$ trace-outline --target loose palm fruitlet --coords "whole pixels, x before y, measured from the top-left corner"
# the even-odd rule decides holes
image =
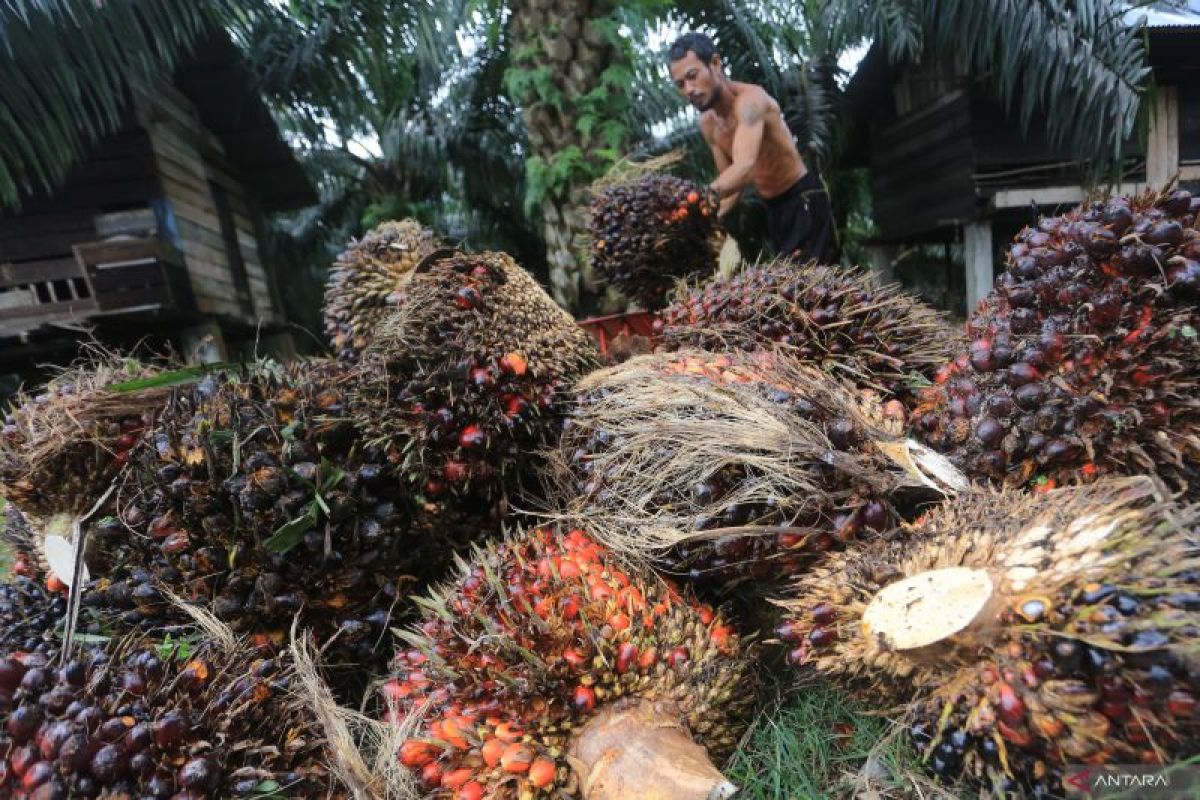
[[[428,259],[407,281],[400,306],[381,329],[357,369],[353,384],[359,406],[379,409],[367,422],[385,444],[389,457],[400,462],[416,490],[428,498],[470,495],[489,503],[505,496],[534,462],[537,449],[557,437],[570,384],[597,364],[598,354],[589,335],[543,291],[533,278],[503,253],[466,254],[444,251]]]
[[[37,395],[19,395],[15,407],[7,414],[0,435],[0,494],[29,518],[34,528],[57,514],[72,517],[86,511],[102,495],[157,412],[166,401],[171,390],[163,388],[126,391],[134,382],[159,375],[162,371],[134,360],[109,356],[96,362],[67,370],[48,383]]]
[[[776,344],[795,348],[796,356],[856,384],[908,401],[914,397],[916,385],[926,385],[951,355],[953,336],[940,314],[894,284],[882,284],[875,275],[844,267],[779,260],[746,269],[733,277],[714,279],[679,296],[660,315],[655,325],[666,348],[696,347],[717,352]]]
[[[368,232],[362,239],[352,242],[333,264],[326,285],[323,310],[325,331],[338,358],[354,362],[370,342],[373,333],[399,301],[398,290],[422,258],[438,248],[439,243],[432,231],[413,219],[385,222]]]
[[[890,530],[899,521],[895,506],[964,485],[963,478],[938,455],[905,440],[888,416],[903,416],[897,400],[882,407],[872,393],[856,394],[823,372],[803,364],[785,353],[768,351],[726,355],[683,351],[642,356],[590,375],[578,385],[579,403],[558,448],[551,455],[548,474],[555,509],[587,523],[598,539],[612,549],[635,558],[652,558],[666,570],[727,587],[746,579],[776,579],[789,576],[819,554],[857,538],[862,532]]]
[[[1007,792],[1021,786],[1039,796],[1061,795],[1061,767],[1074,763],[1162,763],[1197,752],[1200,741],[1198,642],[1200,638],[1200,561],[1195,544],[1200,511],[1160,499],[1166,492],[1148,478],[1115,478],[1040,494],[980,489],[930,512],[904,540],[870,543],[834,556],[799,578],[784,605],[791,618],[776,632],[790,649],[789,660],[900,702],[913,700],[914,733],[928,767],[947,780],[966,774]]]
[[[705,277],[716,271],[719,248],[716,197],[710,190],[690,181],[669,175],[650,174],[633,181],[608,187],[598,192],[592,202],[588,232],[592,265],[613,287],[650,310],[663,307],[668,292],[677,280]]]
[[[1040,485],[1047,487],[1091,480],[1106,474],[1156,474],[1189,493],[1200,485],[1200,328],[1200,233],[1195,226],[1200,200],[1180,192],[1115,199],[1078,208],[1064,216],[1044,218],[1036,228],[1024,228],[1009,250],[1007,269],[969,323],[970,346],[942,369],[914,416],[915,430],[932,446],[947,453],[973,477],[992,479],[1011,486]]]
[[[281,644],[296,614],[321,644],[337,634],[329,659],[369,665],[407,584],[448,564],[453,544],[437,532],[416,526],[419,510],[380,448],[371,447],[360,434],[341,382],[346,374],[330,362],[310,362],[283,375],[258,369],[239,376],[212,376],[176,396],[132,456],[126,482],[120,491],[119,516],[97,523],[127,540],[135,551],[122,575],[110,572],[83,600],[122,611],[130,622],[155,623],[171,610],[159,587],[205,607],[237,631]]]
[[[279,792],[295,798],[331,797],[323,763],[323,743],[311,716],[288,696],[293,689],[290,671],[279,662],[204,644],[185,656],[182,649],[126,639],[107,647],[85,647],[64,663],[42,652],[6,651],[0,654],[0,796],[33,800],[106,797],[173,798],[177,800],[263,796]]]
[[[747,645],[720,614],[688,599],[649,571],[627,568],[583,531],[541,528],[477,551],[471,561],[460,564],[458,577],[423,601],[425,620],[403,635],[410,647],[397,653],[395,677],[382,688],[390,720],[399,722],[428,708],[417,732],[402,744],[397,757],[437,796],[470,799],[580,796],[594,799],[650,797],[696,798],[725,797],[732,788],[711,764],[730,755],[746,722],[753,695]]]

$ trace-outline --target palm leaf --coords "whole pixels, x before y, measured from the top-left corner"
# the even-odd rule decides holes
[[[1122,13],[1127,4],[1103,0],[913,0],[896,0],[871,5],[871,21],[878,41],[885,42],[892,59],[915,59],[926,53],[964,54],[975,73],[991,80],[1001,98],[1026,129],[1039,111],[1051,142],[1066,145],[1081,159],[1108,160],[1119,156],[1120,148],[1135,127],[1140,97],[1150,73],[1140,28],[1126,24]]]
[[[168,74],[179,56],[207,29],[233,14],[225,0],[110,0],[101,4],[91,0],[44,0],[33,4],[23,0],[0,1],[0,116],[0,205],[16,206],[23,195],[55,188],[68,169],[100,136],[117,130],[124,122],[128,85]]]

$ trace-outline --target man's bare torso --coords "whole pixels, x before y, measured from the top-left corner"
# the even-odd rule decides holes
[[[766,108],[762,143],[751,180],[759,195],[766,199],[780,195],[806,174],[807,169],[794,143],[792,136],[783,119],[778,103],[756,85],[739,82],[729,82],[736,99],[733,110],[726,116],[721,116],[711,109],[701,115],[701,128],[706,140],[721,151],[728,160],[732,160],[733,142],[739,119],[737,103],[747,100],[764,101]]]

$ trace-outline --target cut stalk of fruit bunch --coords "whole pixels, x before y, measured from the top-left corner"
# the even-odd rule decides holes
[[[588,232],[590,255],[594,267],[606,281],[626,296],[648,309],[661,308],[677,280],[709,276],[716,270],[720,244],[715,198],[706,188],[687,180],[664,174],[648,174],[626,182],[619,182],[599,190],[592,202]]]
[[[730,754],[746,722],[753,695],[747,646],[720,613],[690,600],[648,571],[626,567],[583,531],[542,528],[480,550],[460,567],[456,578],[423,601],[425,619],[405,636],[409,646],[397,654],[394,677],[383,688],[389,719],[398,722],[425,711],[417,733],[403,743],[397,756],[436,797],[514,798],[576,795],[585,798],[704,798],[728,796],[733,788],[713,765]]]
[[[799,578],[784,605],[789,618],[776,633],[789,649],[790,661],[895,703],[912,702],[916,736],[926,762],[941,777],[971,776],[1008,791],[1018,784],[1037,792],[1061,792],[1061,768],[1069,763],[1162,763],[1196,750],[1200,729],[1195,703],[1200,681],[1194,662],[1200,626],[1200,562],[1195,549],[1198,512],[1163,499],[1162,489],[1148,478],[1126,478],[1036,495],[980,490],[930,512],[905,540],[870,543],[834,556]]]
[[[537,449],[555,438],[560,430],[567,388],[597,363],[598,355],[590,337],[554,302],[527,272],[503,253],[465,254],[442,250],[426,259],[405,284],[400,305],[380,330],[356,372],[353,383],[356,404],[378,410],[367,422],[389,458],[401,464],[414,489],[431,499],[472,496],[487,504],[500,501],[517,485],[537,457]]]
[[[601,542],[626,555],[653,559],[670,571],[729,585],[745,579],[786,578],[820,553],[840,546],[865,532],[890,529],[898,521],[897,506],[964,486],[961,476],[935,454],[907,442],[898,432],[903,411],[895,400],[882,405],[872,393],[856,393],[819,370],[803,365],[785,352],[762,352],[724,355],[687,351],[638,357],[616,367],[594,373],[578,384],[579,403],[560,445],[552,454],[549,476],[556,508],[587,522]]]
[[[1200,386],[1200,349],[1197,344],[1200,327],[1200,234],[1196,222],[1200,199],[1178,191],[1086,205],[1022,231],[1010,248],[1005,272],[968,323],[969,344],[944,366],[913,417],[914,428],[927,443],[951,456],[972,477],[997,481],[1006,485],[1044,488],[1091,481],[1108,474],[1157,474],[1189,494],[1200,484]]]
[[[399,301],[399,290],[419,261],[440,246],[433,232],[412,219],[385,222],[370,231],[361,239],[352,241],[331,267],[325,290],[323,311],[325,331],[338,358],[351,362],[356,360],[371,341],[373,333]]]
[[[57,653],[3,648],[0,659],[0,796],[36,800],[53,800],[57,798],[141,797],[195,800],[202,798],[257,797],[280,790],[296,798],[338,797],[325,773],[323,743],[312,715],[290,696],[295,687],[288,663],[209,643],[194,646],[165,644],[139,639],[119,639],[102,646],[87,645],[62,662]]]
[[[780,344],[795,349],[795,356],[850,382],[910,402],[919,386],[927,384],[950,357],[956,337],[939,313],[895,284],[882,284],[875,275],[851,268],[810,263],[800,265],[784,259],[748,268],[731,277],[713,279],[678,296],[661,314],[655,325],[667,349],[695,347],[718,352]]]

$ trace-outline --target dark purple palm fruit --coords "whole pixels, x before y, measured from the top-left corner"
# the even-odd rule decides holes
[[[260,797],[285,788],[289,797],[312,798],[333,796],[325,764],[324,742],[312,711],[302,707],[291,694],[300,687],[290,668],[282,662],[208,644],[192,647],[156,644],[140,640],[116,640],[104,646],[87,645],[65,662],[52,653],[3,648],[0,660],[0,796],[39,798],[153,797],[172,798]]]
[[[632,181],[619,183],[600,190],[593,199],[588,230],[592,265],[605,280],[627,297],[652,310],[664,306],[669,292],[678,280],[706,277],[716,271],[719,230],[716,199],[707,189],[691,181],[669,175],[649,174]]]
[[[333,361],[308,361],[281,371],[254,369],[239,375],[214,376],[178,392],[132,455],[116,518],[97,521],[96,527],[115,526],[133,551],[127,562],[82,596],[85,604],[118,614],[123,621],[153,630],[174,613],[163,587],[189,602],[201,605],[239,633],[264,644],[283,645],[295,620],[320,643],[332,642],[324,657],[334,666],[367,665],[386,657],[386,633],[411,585],[438,577],[456,548],[447,536],[461,532],[426,524],[426,512],[382,447],[371,444],[362,419],[372,412],[356,410],[349,402],[346,370]],[[463,529],[461,536],[479,533],[481,527]]]
[[[732,277],[714,279],[677,297],[674,302],[662,311],[656,324],[666,348],[697,347],[717,352],[782,344],[794,349],[798,357],[839,377],[910,402],[919,387],[928,384],[956,346],[955,336],[938,313],[894,284],[882,284],[874,275],[850,268],[780,260],[749,268]]]
[[[972,476],[1014,486],[1051,487],[1094,479],[1105,474],[1156,473],[1187,492],[1200,482],[1200,315],[1200,233],[1195,225],[1200,201],[1183,191],[1090,204],[1021,231],[1009,251],[1006,271],[968,323],[969,345],[939,371],[934,387],[926,391],[912,420],[915,432],[930,445],[946,453]]]

